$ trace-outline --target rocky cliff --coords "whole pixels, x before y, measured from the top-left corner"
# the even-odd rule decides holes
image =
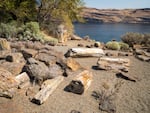
[[[81,14],[83,17],[87,22],[96,23],[150,23],[150,8],[140,9],[124,9],[120,10],[116,9],[104,9],[88,8],[84,8],[83,11],[83,13]]]

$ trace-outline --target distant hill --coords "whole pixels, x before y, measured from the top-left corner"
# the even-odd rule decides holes
[[[90,23],[150,23],[150,8],[138,9],[125,9],[121,10],[115,9],[104,9],[88,8],[84,8],[83,11],[83,13],[81,14],[86,21]]]

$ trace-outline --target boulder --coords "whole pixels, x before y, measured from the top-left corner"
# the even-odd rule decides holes
[[[10,49],[10,44],[6,39],[0,38],[0,50],[10,50],[11,48]]]
[[[18,83],[15,81],[15,79],[11,73],[5,69],[1,67],[0,68],[0,97],[12,98],[14,96],[15,90],[17,86]]]
[[[21,41],[17,41],[15,42],[11,42],[10,44],[11,48],[14,48],[18,50],[19,51],[24,48],[25,48],[25,43]]]
[[[136,57],[140,60],[148,62],[149,60],[150,62],[150,57],[142,55],[137,55]]]
[[[21,50],[24,57],[26,59],[33,57],[38,53],[36,50],[32,49],[25,49],[25,48]]]
[[[56,64],[56,57],[48,54],[46,53],[38,53],[37,55],[36,53],[35,59],[45,63],[45,64],[49,66],[55,64]]]
[[[10,54],[6,56],[6,61],[20,63],[25,62],[24,58],[22,54],[18,52],[19,53],[10,53]]]
[[[27,61],[27,63],[24,68],[24,71],[28,73],[28,74],[32,80],[38,82],[36,83],[41,84],[44,80],[53,78],[57,76],[61,75],[61,68],[57,67],[59,66],[54,65],[49,67],[45,65],[46,64],[40,61],[38,61],[33,58],[29,58]]]
[[[13,73],[11,74],[15,76],[21,73],[23,68],[25,64],[26,63],[19,63],[13,62],[9,62],[3,61],[5,62],[1,62],[0,66],[4,68],[10,72]]]
[[[54,78],[58,76],[62,76],[63,75],[63,71],[59,65],[55,64],[54,64],[50,66],[49,67],[49,76],[52,78]]]

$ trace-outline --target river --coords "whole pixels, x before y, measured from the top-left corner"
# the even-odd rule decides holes
[[[99,23],[88,23],[84,24],[80,23],[76,23],[74,24],[75,28],[75,33],[80,36],[83,37],[87,35],[91,38],[97,41],[106,42],[111,40],[114,39],[118,41],[122,40],[121,39],[120,37],[127,32],[133,32],[146,33],[150,33],[150,24],[123,24],[119,23],[115,24],[101,23],[103,24]]]

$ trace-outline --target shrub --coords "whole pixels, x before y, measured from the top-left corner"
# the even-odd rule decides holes
[[[12,38],[16,36],[17,29],[16,26],[12,26],[10,22],[10,24],[6,24],[2,23],[0,25],[0,37],[10,39],[8,38]]]
[[[144,35],[139,33],[136,33],[130,32],[128,33],[127,33],[121,37],[122,41],[126,43],[130,46],[133,47],[134,43],[135,44],[141,45],[143,43],[144,39]]]
[[[144,39],[142,43],[144,45],[150,47],[150,34],[144,34]]]
[[[27,24],[26,22],[25,29],[30,31],[31,31],[31,32],[36,34],[40,32],[40,28],[38,23],[36,22],[28,22]]]
[[[113,50],[120,50],[120,46],[119,43],[114,41],[109,41],[111,42],[107,42],[106,45],[107,48]]]
[[[44,39],[44,42],[49,43],[47,44],[53,45],[53,46],[58,44],[58,39],[54,38],[50,38],[48,39]]]
[[[119,42],[120,48],[122,50],[128,50],[129,49],[129,45],[128,44],[123,42]]]

